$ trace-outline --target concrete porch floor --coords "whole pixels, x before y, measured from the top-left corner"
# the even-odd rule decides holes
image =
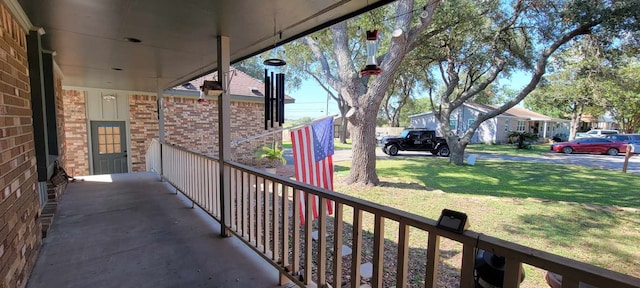
[[[180,194],[176,195],[167,183],[160,182],[154,173],[130,173],[87,177],[85,181],[70,183],[64,193],[52,226],[43,243],[37,262],[27,284],[27,288],[55,287],[278,287],[278,272],[235,237],[220,238],[220,225],[199,209],[191,209],[191,203]]]

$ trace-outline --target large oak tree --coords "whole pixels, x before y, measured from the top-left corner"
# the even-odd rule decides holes
[[[375,169],[376,159],[375,122],[384,96],[408,53],[420,53],[426,71],[437,70],[442,79],[443,88],[431,101],[435,116],[440,120],[439,129],[446,138],[452,152],[451,161],[456,164],[462,164],[464,151],[472,136],[481,123],[502,113],[522,101],[537,85],[545,74],[548,59],[572,39],[592,33],[630,29],[636,25],[639,7],[630,1],[580,0],[563,1],[553,0],[525,0],[507,1],[497,0],[469,1],[465,0],[451,1],[429,0],[425,5],[413,0],[400,0],[380,10],[363,16],[359,20],[370,18],[370,26],[361,28],[367,30],[378,28],[385,34],[391,34],[391,30],[401,29],[405,32],[398,37],[383,37],[377,60],[383,72],[376,76],[360,76],[360,70],[364,67],[362,51],[356,43],[365,39],[353,39],[353,26],[346,21],[333,25],[326,31],[305,37],[301,41],[308,49],[317,68],[317,77],[343,98],[353,113],[349,119],[353,150],[352,165],[347,182],[375,185],[379,182]],[[523,69],[530,72],[530,79],[526,86],[501,107],[482,115],[461,135],[456,135],[449,127],[448,120],[452,112],[464,103],[473,99],[498,79],[518,69]]]

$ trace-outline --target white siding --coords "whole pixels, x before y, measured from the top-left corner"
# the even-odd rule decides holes
[[[433,114],[420,114],[422,115],[410,116],[410,127],[415,128],[424,128],[438,131],[438,122]]]
[[[495,117],[482,123],[479,127],[476,132],[477,136],[475,141],[471,141],[474,143],[484,143],[489,144],[496,143],[496,130],[498,129],[496,126],[497,121]]]
[[[496,118],[497,126],[496,130],[497,132],[495,136],[495,143],[507,143],[508,139],[507,135],[513,131],[516,131],[517,129],[519,119],[515,118],[498,117]]]

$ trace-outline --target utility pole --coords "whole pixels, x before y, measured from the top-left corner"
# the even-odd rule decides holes
[[[327,94],[326,108],[325,112],[326,110],[326,116],[330,115],[329,114],[329,110],[328,108],[329,106],[330,95],[328,92]]]

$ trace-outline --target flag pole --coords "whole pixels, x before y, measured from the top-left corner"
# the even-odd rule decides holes
[[[339,115],[335,114],[333,115],[326,116],[319,118],[315,119],[309,122],[302,123],[291,127],[285,128],[281,128],[270,131],[257,135],[237,140],[231,142],[231,146],[236,145],[256,139],[282,132],[282,131],[291,130],[313,124],[321,121],[331,117],[335,117]]]

